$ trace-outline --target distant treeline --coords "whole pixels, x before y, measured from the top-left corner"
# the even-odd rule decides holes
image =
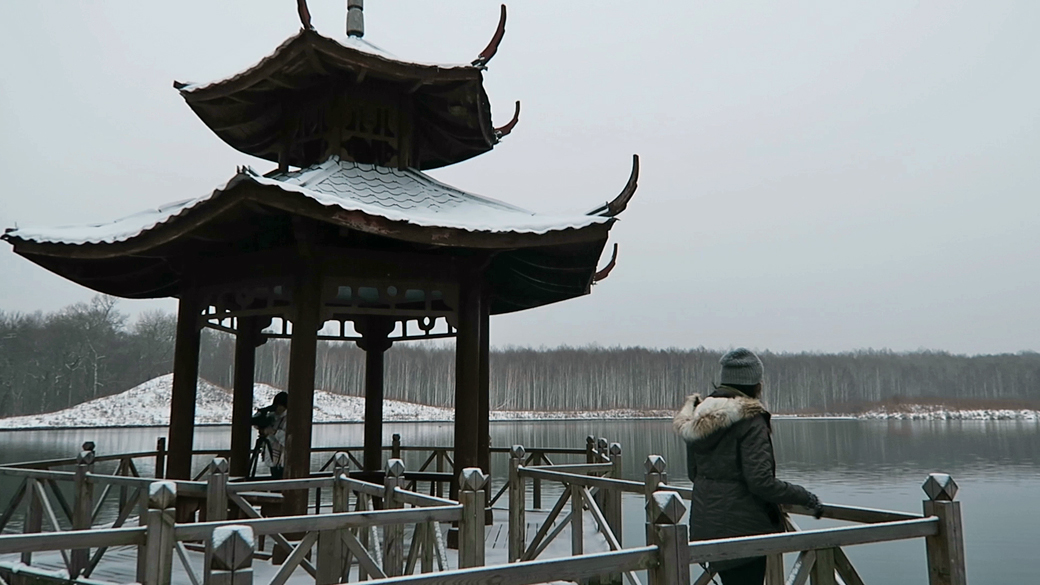
[[[172,369],[174,316],[147,312],[131,325],[110,299],[99,297],[87,304],[78,304],[52,314],[21,315],[0,313],[0,417],[58,410],[89,399],[120,392]],[[929,351],[898,352],[868,350],[836,354],[760,352],[766,368],[766,399],[774,411],[854,412],[881,403],[941,403],[949,405],[1040,406],[1040,353],[968,356]],[[491,351],[491,401],[492,409],[566,411],[624,409],[668,411],[679,407],[687,394],[710,392],[717,375],[720,351],[701,348],[686,350],[633,348],[567,347],[552,349],[507,348]],[[455,357],[452,344],[408,343],[395,344],[386,354],[385,379],[387,398],[440,406],[453,405]],[[353,343],[323,342],[318,349],[316,386],[339,394],[363,394],[364,355]],[[234,337],[205,329],[199,375],[218,385],[230,387],[233,376]],[[284,388],[288,373],[289,342],[274,339],[257,349],[256,381]]]

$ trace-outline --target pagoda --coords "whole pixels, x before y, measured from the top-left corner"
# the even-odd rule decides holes
[[[366,352],[364,468],[372,473],[382,468],[383,354],[396,341],[452,337],[456,340],[454,468],[489,467],[489,316],[533,308],[586,294],[615,264],[596,272],[609,231],[635,192],[639,158],[634,157],[630,179],[618,196],[584,214],[544,215],[454,188],[423,173],[488,152],[514,128],[519,114],[519,101],[509,124],[495,128],[482,76],[505,34],[506,6],[490,44],[468,65],[440,65],[403,61],[364,40],[362,0],[348,0],[346,36],[326,37],[312,27],[304,0],[298,0],[302,29],[249,69],[215,82],[173,84],[200,120],[232,148],[278,165],[264,174],[242,166],[231,179],[208,195],[142,212],[109,223],[77,227],[8,229],[2,236],[22,256],[55,273],[98,292],[131,299],[176,297],[178,302],[167,477],[190,479],[201,328],[211,327],[236,335],[231,474],[246,475],[249,455],[255,348],[270,338],[290,338],[286,478],[309,476],[317,341],[353,340]],[[286,496],[286,513],[301,513],[307,502]]]

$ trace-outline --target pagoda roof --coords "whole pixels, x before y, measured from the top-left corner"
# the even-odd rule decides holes
[[[184,99],[201,120],[229,145],[242,152],[274,162],[279,161],[281,132],[296,103],[310,98],[320,91],[343,92],[348,88],[383,84],[412,99],[416,113],[416,131],[423,137],[412,165],[422,170],[436,168],[464,160],[491,150],[499,138],[492,124],[489,99],[483,87],[482,65],[448,65],[405,61],[358,37],[331,38],[306,27],[285,41],[271,54],[245,70],[220,80],[207,83],[173,83]],[[311,162],[301,152],[290,150],[287,163],[293,166],[308,166]]]
[[[263,174],[241,167],[234,177],[208,195],[155,208],[106,223],[53,228],[9,228],[1,237],[14,246],[14,251],[53,272],[102,293],[131,298],[178,296],[185,286],[201,286],[209,276],[188,277],[193,271],[213,275],[219,280],[257,277],[294,270],[293,250],[301,237],[317,238],[333,270],[347,270],[366,254],[392,254],[378,265],[407,271],[418,262],[420,272],[440,274],[446,260],[479,256],[491,259],[485,275],[492,289],[491,312],[496,314],[526,309],[586,294],[597,275],[597,263],[617,215],[624,210],[636,189],[638,159],[626,186],[616,198],[585,214],[539,214],[446,185],[417,170],[381,167],[333,158],[303,170]]]
[[[539,214],[489,198],[466,192],[441,182],[418,170],[390,168],[346,161],[333,157],[323,163],[295,171],[260,174],[248,167],[242,167],[235,176],[206,196],[168,204],[104,223],[75,226],[43,228],[24,227],[9,229],[3,236],[4,240],[79,246],[127,243],[151,231],[175,224],[219,202],[240,186],[247,184],[277,189],[277,194],[268,189],[254,192],[254,197],[282,207],[296,198],[322,205],[331,223],[350,223],[354,229],[394,237],[394,224],[484,235],[483,246],[472,237],[460,242],[444,234],[430,239],[444,245],[495,247],[496,236],[525,235],[534,236],[611,224],[615,218],[606,214]],[[350,213],[355,213],[357,219],[352,222]],[[511,237],[509,247],[517,245]]]

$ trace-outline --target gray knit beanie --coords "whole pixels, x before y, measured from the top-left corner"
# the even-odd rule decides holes
[[[754,385],[762,381],[763,373],[763,364],[756,354],[745,348],[741,347],[728,352],[719,360],[722,367],[720,384]]]

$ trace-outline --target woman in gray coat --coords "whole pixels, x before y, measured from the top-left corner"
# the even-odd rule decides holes
[[[727,353],[722,358],[721,386],[708,397],[690,396],[673,422],[675,430],[686,441],[688,474],[694,485],[690,521],[693,541],[780,532],[785,530],[779,504],[797,504],[813,509],[818,518],[822,510],[819,499],[802,487],[776,479],[769,413],[760,401],[763,369],[761,360],[752,352],[742,347]],[[712,569],[718,571],[724,585],[763,584],[767,557],[753,557],[712,563]]]

